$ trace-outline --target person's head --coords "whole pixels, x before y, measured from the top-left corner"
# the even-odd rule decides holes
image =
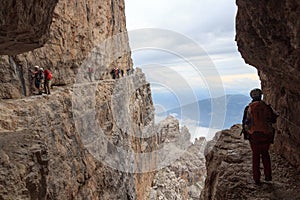
[[[34,68],[37,72],[39,70],[39,66],[35,65],[37,66],[34,66]]]
[[[262,98],[263,93],[262,92],[259,88],[254,88],[256,89],[252,89],[250,92],[250,97],[254,100],[261,100]]]
[[[44,71],[43,70],[42,66],[41,68],[39,68],[40,71]]]

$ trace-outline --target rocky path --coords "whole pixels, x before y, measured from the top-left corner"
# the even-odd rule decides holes
[[[271,150],[272,171],[273,180],[269,182],[264,181],[263,169],[261,164],[262,179],[261,177],[262,184],[259,186],[255,185],[252,179],[252,173],[251,152],[249,142],[244,140],[240,135],[241,127],[239,126],[233,126],[230,130],[226,130],[219,133],[219,139],[214,142],[212,141],[208,150],[210,150],[206,156],[209,162],[207,163],[208,171],[208,178],[204,189],[205,193],[202,194],[202,199],[240,199],[263,200],[300,200],[300,173],[283,158]]]
[[[267,193],[265,194],[270,194],[271,199],[300,199],[300,172],[298,172],[291,166],[289,164],[286,160],[276,154],[273,153],[272,156],[274,175],[274,180],[269,185],[265,185],[268,187],[263,187],[262,194]]]
[[[245,182],[244,183],[248,193],[243,194],[249,199],[257,199],[262,200],[260,199],[285,200],[300,200],[300,173],[295,170],[285,159],[281,157],[276,153],[272,152],[271,154],[273,174],[273,179],[271,182],[267,182],[262,179],[262,185],[258,186],[254,185],[252,181],[253,180]],[[260,171],[263,171],[262,167]],[[248,165],[246,167],[250,168]]]

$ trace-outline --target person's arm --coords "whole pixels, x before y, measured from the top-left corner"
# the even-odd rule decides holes
[[[246,106],[244,110],[242,122],[242,130],[240,134],[241,135],[243,134],[245,140],[249,140],[249,135],[245,128],[245,126],[247,122],[247,113],[249,106]]]
[[[249,106],[246,106],[244,110],[242,122],[242,124],[243,130],[246,123],[247,113]]]
[[[275,111],[271,105],[269,104],[268,106],[271,112],[270,122],[273,124],[274,123],[276,123],[278,116],[279,118],[279,113]]]

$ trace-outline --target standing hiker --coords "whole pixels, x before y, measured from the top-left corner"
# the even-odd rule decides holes
[[[50,89],[52,77],[52,74],[50,70],[48,69],[47,69],[43,71],[45,79],[44,82],[44,87],[45,93],[49,95],[51,94]]]
[[[88,67],[88,76],[91,83],[92,81],[92,74],[94,73],[94,69],[92,67]]]
[[[38,90],[38,94],[41,95],[42,93],[42,84],[44,77],[43,73],[43,69],[38,66],[34,66],[34,71],[31,71],[33,75],[34,79],[34,82],[35,86]]]
[[[119,77],[120,71],[118,67],[114,67],[111,71],[110,73],[113,79],[118,79],[120,76]]]
[[[253,101],[245,108],[242,122],[244,137],[245,139],[249,139],[250,145],[252,152],[252,163],[253,179],[258,186],[261,183],[260,180],[261,175],[260,170],[260,157],[261,155],[264,171],[265,181],[271,181],[272,179],[271,161],[269,151],[270,144],[272,144],[274,139],[274,129],[271,125],[276,122],[276,118],[278,117],[278,114],[274,112],[270,105],[267,105],[262,99],[263,92],[257,88],[250,91],[250,95]]]

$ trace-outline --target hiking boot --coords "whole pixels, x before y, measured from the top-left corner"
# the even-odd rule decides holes
[[[265,177],[265,181],[272,181],[272,177],[271,176],[269,177]]]

